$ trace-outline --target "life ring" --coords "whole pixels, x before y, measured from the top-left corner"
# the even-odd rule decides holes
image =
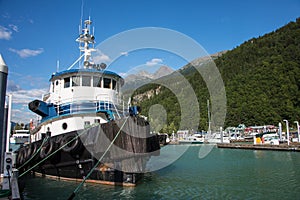
[[[62,140],[64,136],[62,135],[57,136],[55,137],[55,141],[57,145],[60,145]]]
[[[40,158],[42,158],[42,159],[48,156],[53,152],[54,148],[54,144],[53,140],[50,139],[44,143],[40,151]]]
[[[25,152],[25,147],[21,147],[19,150],[17,158],[17,164],[21,166],[25,161],[26,159],[25,158],[26,150]]]
[[[62,148],[62,149],[64,152],[73,153],[79,153],[80,148],[81,150],[82,144],[79,138],[78,138],[76,133],[70,133],[72,134],[68,134],[64,136],[63,137],[61,141],[61,142],[60,146],[62,146],[69,142],[70,142],[70,143]],[[74,140],[71,142],[69,141]],[[77,137],[76,138],[76,139],[73,138]]]
[[[30,145],[26,146],[26,154],[25,155],[26,159],[30,159],[36,152],[37,151],[37,147],[36,143],[31,143]]]

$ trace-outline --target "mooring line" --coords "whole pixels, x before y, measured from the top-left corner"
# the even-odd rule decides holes
[[[70,143],[72,142],[86,132],[88,132],[86,131],[90,129],[85,129],[87,130],[83,130],[82,133],[78,134],[73,138],[69,141],[56,150],[46,157],[30,168],[23,173],[17,178],[19,178],[23,176],[33,169],[46,160],[50,157],[52,156],[66,146]]]
[[[49,136],[45,137],[41,145],[38,149],[34,154],[35,155],[32,155],[30,159],[27,160],[24,164],[17,168],[19,170],[32,160],[37,154],[41,149],[46,141],[50,138],[48,137]]]
[[[120,128],[118,132],[114,138],[111,142],[110,144],[101,157],[98,161],[90,171],[87,175],[88,176],[85,176],[81,183],[80,183],[72,193],[68,199],[68,200],[72,200],[76,195],[76,194],[86,181],[90,176],[95,168],[96,168],[104,157],[115,141],[121,132],[121,131],[125,125],[129,117],[130,116],[127,116],[124,122]]]

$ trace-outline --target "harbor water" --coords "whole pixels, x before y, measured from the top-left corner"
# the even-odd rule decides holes
[[[86,184],[76,195],[75,199],[149,199],[153,200],[162,199],[300,199],[300,153],[296,152],[267,151],[257,150],[219,149],[214,147],[208,155],[201,159],[198,156],[201,145],[194,145],[189,147],[181,157],[165,168],[146,174],[142,181],[135,188],[127,187]],[[33,178],[27,180],[24,192],[24,199],[28,200],[41,199],[67,199],[79,183],[59,181],[40,178]],[[169,145],[164,147],[166,151],[175,152],[184,145]]]

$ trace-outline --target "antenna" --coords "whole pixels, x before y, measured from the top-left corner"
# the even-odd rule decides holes
[[[79,29],[79,34],[81,34],[82,26],[81,28],[82,24],[83,14],[84,0],[82,0],[81,9],[81,15]]]
[[[60,65],[59,60],[57,60],[57,67],[56,65],[57,69],[56,69],[58,73],[59,70],[59,63]]]
[[[89,19],[90,21],[91,11],[91,7],[89,10]]]
[[[83,19],[84,5],[84,0],[82,0],[81,7],[81,15],[80,20],[79,31],[79,35],[81,35],[83,30],[82,31]],[[79,54],[80,58],[82,58],[82,54],[80,50]],[[80,69],[80,63],[78,59],[77,63],[78,61],[78,66]],[[76,62],[72,64],[71,67],[68,68],[72,68]],[[81,45],[79,42],[79,47],[80,49]]]

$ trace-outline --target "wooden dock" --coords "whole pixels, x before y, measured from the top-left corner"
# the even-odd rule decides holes
[[[264,150],[283,151],[293,151],[300,152],[300,144],[298,143],[294,143],[289,145],[285,144],[276,145],[262,144],[255,144],[257,145],[252,144],[234,143],[218,143],[217,146],[218,148],[222,148],[239,149],[258,150]]]

